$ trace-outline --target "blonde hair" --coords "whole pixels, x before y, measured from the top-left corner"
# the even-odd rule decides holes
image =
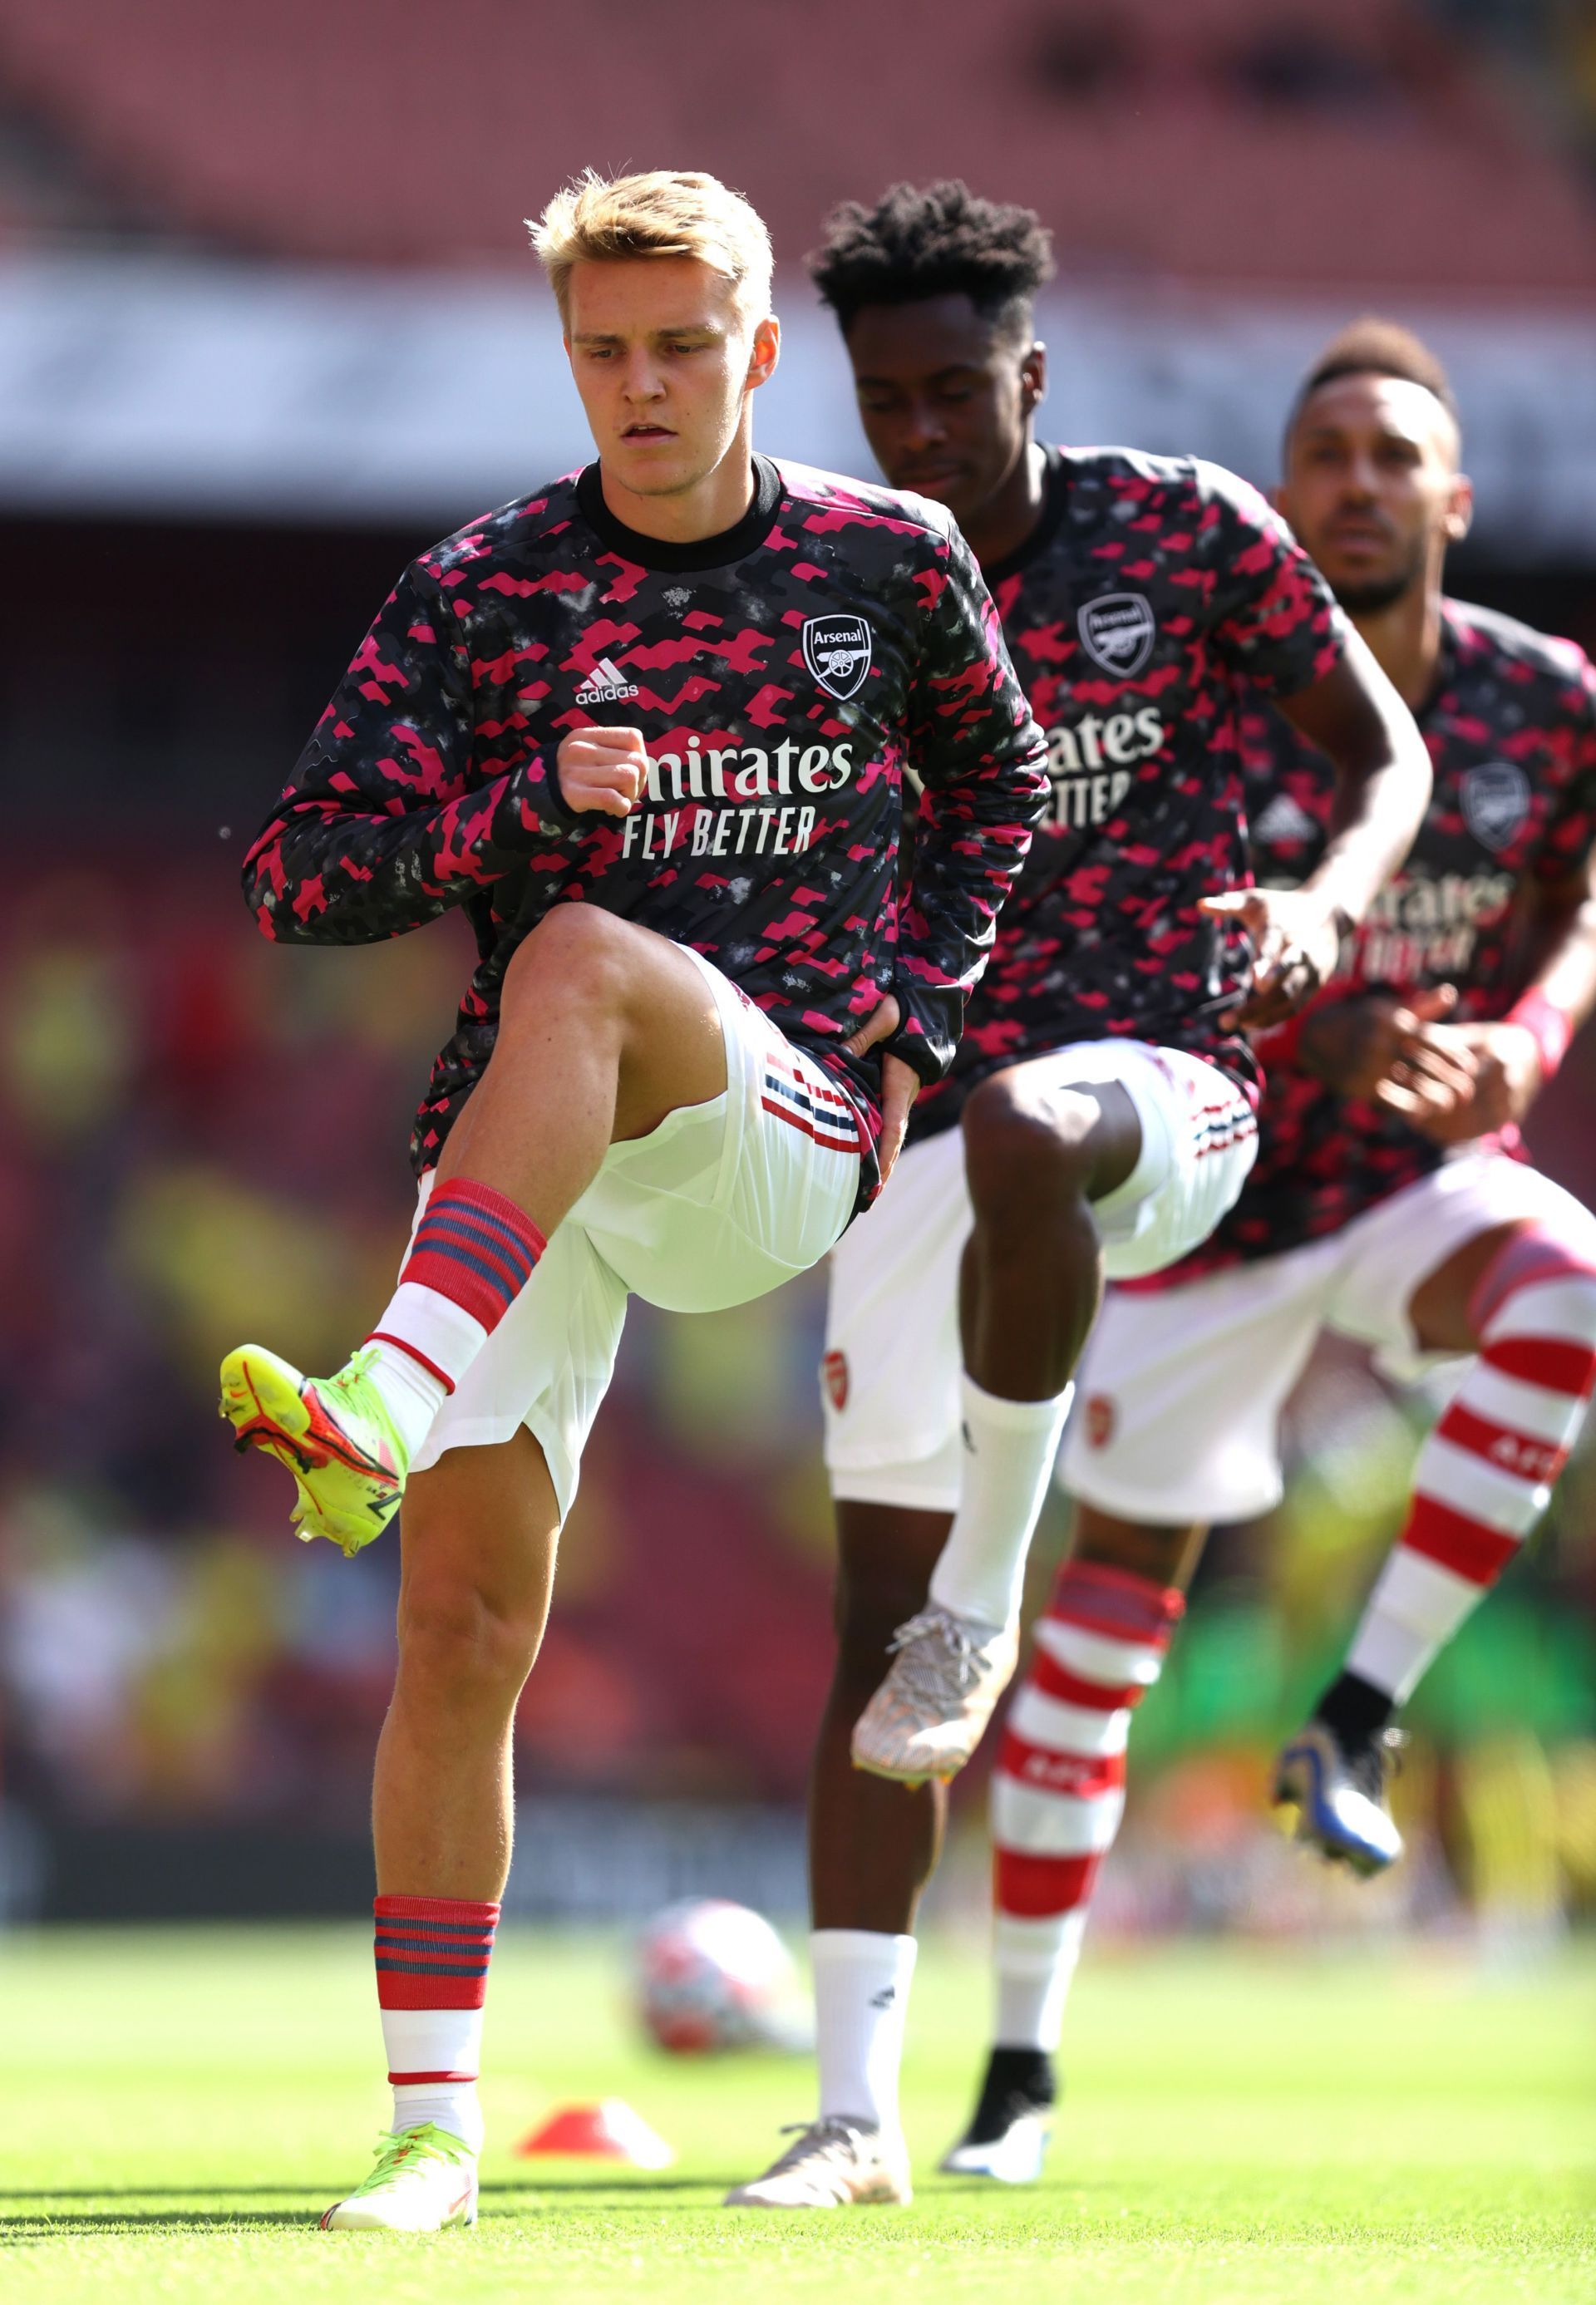
[[[590,167],[554,197],[537,221],[527,220],[535,249],[554,292],[563,321],[567,319],[569,279],[573,266],[580,260],[606,261],[645,256],[689,256],[713,268],[731,283],[741,313],[756,323],[769,313],[773,259],[768,230],[750,202],[710,174],[695,172],[649,171],[605,179]]]

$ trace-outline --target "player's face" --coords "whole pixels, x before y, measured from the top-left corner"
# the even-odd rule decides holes
[[[1457,471],[1458,437],[1453,420],[1435,396],[1420,385],[1404,379],[1362,374],[1336,378],[1314,392],[1304,404],[1290,438],[1280,508],[1343,605],[1352,612],[1377,612],[1438,573],[1447,545],[1467,532],[1470,486]]]
[[[719,273],[692,257],[654,257],[576,264],[568,281],[566,343],[576,384],[606,472],[639,496],[669,496],[694,489],[721,464],[737,443],[751,393],[775,368],[779,331],[773,319],[751,324],[739,310],[733,285]]]
[[[969,297],[960,292],[899,305],[867,305],[853,318],[846,339],[863,428],[879,467],[890,485],[915,490],[946,505],[962,524],[972,522],[1012,474],[1025,449],[1028,419],[1042,396],[1042,348],[1018,344],[979,312]]]

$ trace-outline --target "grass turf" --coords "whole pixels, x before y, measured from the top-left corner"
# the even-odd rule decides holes
[[[413,2238],[319,2234],[313,2215],[364,2171],[366,2143],[385,2120],[365,1935],[350,1930],[65,1931],[0,1939],[0,2292],[10,2305],[75,2305],[112,2297],[182,2305],[305,2305],[380,2299],[383,2305],[483,2305],[527,2297],[709,2305],[818,2298],[985,2301],[1104,2294],[1119,2305],[1297,2305],[1297,2300],[1556,2305],[1596,2295],[1596,1963],[1587,1950],[1518,1985],[1480,1986],[1459,1961],[1428,1952],[1396,1964],[1221,1949],[1091,1961],[1071,2010],[1067,2098],[1044,2185],[1015,2192],[936,2177],[933,2162],[966,2113],[980,2041],[983,1983],[974,1958],[932,1947],[917,1982],[905,2098],[921,2189],[913,2208],[773,2218],[719,2210],[718,2192],[773,2156],[777,2125],[810,2111],[808,2069],[787,2060],[686,2063],[645,2054],[624,2021],[617,1948],[505,1934],[495,1965],[482,2221],[475,2232]],[[661,2177],[514,2160],[508,2148],[555,2100],[623,2095],[678,2146],[680,2162]]]

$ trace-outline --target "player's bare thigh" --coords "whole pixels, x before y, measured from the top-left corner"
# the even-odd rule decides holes
[[[443,1151],[438,1177],[468,1174],[493,1159],[493,1138],[545,1107],[552,1081],[565,1096],[614,1098],[601,1118],[608,1142],[627,1141],[650,1134],[675,1109],[711,1101],[727,1088],[727,1059],[713,990],[693,958],[668,939],[590,904],[557,904],[524,940],[509,964],[501,992],[498,1033],[484,1088],[469,1101]],[[596,1070],[581,1059],[601,1050],[615,1060]]]

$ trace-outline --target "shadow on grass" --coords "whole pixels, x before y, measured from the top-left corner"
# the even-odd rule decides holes
[[[64,2189],[28,2188],[0,2194],[0,2223],[4,2223],[9,2203],[178,2199],[196,2201],[294,2197],[318,2192],[318,2188],[295,2182],[249,2187],[233,2185],[223,2187],[140,2185],[119,2187],[101,2186]],[[11,2216],[37,2214],[30,2209],[10,2211]]]
[[[0,2197],[0,2250],[55,2238],[135,2230],[186,2230],[244,2226],[264,2230],[313,2230],[327,2199],[338,2198],[335,2184],[319,2188],[292,2185],[246,2187],[158,2187],[44,2189]],[[645,2208],[663,2197],[690,2192],[709,2193],[708,2207],[734,2180],[727,2177],[655,2177],[632,2183],[608,2175],[545,2184],[534,2180],[498,2182],[481,2187],[484,2217],[497,2222],[532,2212],[556,2213],[565,2199],[589,2211],[599,2202],[615,2212]],[[305,2205],[275,2209],[234,2209],[230,2204],[242,2199],[284,2198]],[[53,2204],[123,2202],[130,2206],[90,2211]],[[167,2200],[215,2205],[185,2208],[134,2206]],[[7,2209],[7,2199],[30,2206]]]
[[[607,2192],[620,2199],[646,2199],[657,2194],[692,2191],[724,2191],[741,2181],[737,2176],[709,2174],[669,2176],[650,2175],[632,2180],[612,2174],[576,2178],[543,2179],[531,2176],[522,2180],[498,2181],[480,2186],[480,2199],[539,2192],[556,2200],[567,2194],[578,2197]]]
[[[167,2210],[108,2212],[102,2215],[69,2214],[0,2219],[0,2250],[60,2237],[72,2237],[141,2229],[157,2230],[203,2229],[244,2226],[258,2229],[314,2230],[320,2211],[308,2208],[295,2212]]]

